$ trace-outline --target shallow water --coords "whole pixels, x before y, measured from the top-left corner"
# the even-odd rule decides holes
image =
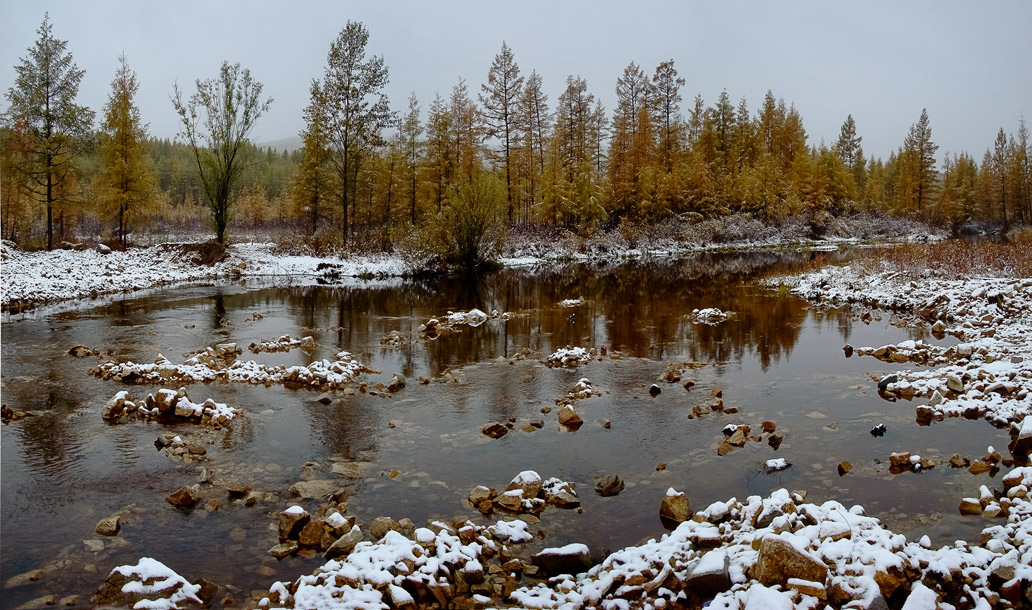
[[[877,345],[914,338],[936,341],[919,329],[896,328],[887,313],[866,324],[848,310],[820,310],[756,286],[757,276],[811,265],[811,253],[766,253],[710,254],[675,260],[537,270],[509,269],[470,282],[459,278],[424,281],[387,280],[334,286],[292,280],[292,287],[251,282],[172,288],[99,306],[8,318],[2,326],[2,399],[5,404],[37,415],[3,426],[0,446],[2,514],[0,580],[63,561],[40,581],[2,591],[0,608],[13,608],[43,594],[91,596],[113,567],[154,556],[191,580],[203,577],[225,586],[214,604],[228,593],[244,605],[251,591],[316,569],[322,557],[271,558],[277,512],[295,503],[287,491],[310,461],[318,478],[329,478],[352,492],[348,509],[363,525],[381,514],[421,524],[432,518],[486,520],[464,499],[480,483],[501,490],[516,473],[528,469],[576,483],[584,511],[546,510],[532,529],[544,532],[529,549],[585,541],[596,555],[663,534],[658,507],[668,487],[686,491],[693,506],[786,488],[806,491],[810,500],[859,504],[911,539],[927,533],[936,545],[976,539],[985,521],[957,514],[958,501],[989,481],[944,464],[952,453],[981,458],[987,445],[1006,446],[1006,434],[982,422],[951,420],[920,428],[914,421],[914,404],[881,400],[869,374],[899,369],[868,358],[843,358],[842,344]],[[156,450],[152,441],[169,427],[154,423],[105,424],[99,416],[104,403],[122,388],[140,399],[157,386],[128,386],[91,377],[88,369],[110,359],[151,362],[160,352],[175,363],[214,343],[271,340],[283,335],[315,337],[315,350],[240,356],[268,363],[303,364],[345,349],[382,373],[362,376],[370,387],[402,372],[409,385],[393,396],[335,393],[330,404],[317,403],[318,391],[235,384],[198,384],[186,388],[194,402],[211,397],[245,411],[229,430],[201,438],[208,450],[202,463],[175,462]],[[418,326],[430,318],[473,307],[522,314],[431,340],[419,336]],[[715,453],[725,424],[749,424],[756,434],[763,420],[774,421],[785,440],[778,451],[755,441],[723,457]],[[220,510],[178,511],[163,501],[173,490],[197,482],[201,467],[214,471],[214,484],[202,492],[221,501]],[[549,407],[584,376],[603,394],[576,402],[585,424],[578,431],[563,430]],[[545,368],[546,355],[563,346],[606,347],[610,354],[573,370]],[[688,374],[698,383],[691,391],[660,381],[662,393],[653,399],[647,391],[669,363],[687,360],[706,364]],[[889,475],[887,461],[892,451],[909,451],[944,462],[928,472]],[[279,499],[249,507],[226,501],[224,488],[232,484],[280,494]],[[97,520],[128,507],[120,534],[98,551]],[[722,388],[724,404],[740,411],[690,418],[691,407],[708,399],[712,388]],[[737,313],[717,327],[691,323],[684,315],[709,306]],[[617,473],[628,485],[618,496],[602,498],[593,491],[596,478]],[[497,441],[480,434],[481,425],[516,417],[515,429]],[[101,358],[73,359],[66,351],[79,343],[105,352]],[[793,467],[767,475],[762,464],[772,457],[785,457]],[[396,330],[412,342],[400,347],[381,346],[380,339]],[[886,437],[874,438],[868,432],[877,422],[888,425]],[[183,424],[173,430],[190,440],[200,431]],[[586,302],[577,308],[559,307],[560,300],[580,297]],[[524,433],[520,426],[538,418],[545,427]],[[846,459],[854,471],[840,478],[835,467]],[[297,502],[314,511],[316,500]]]

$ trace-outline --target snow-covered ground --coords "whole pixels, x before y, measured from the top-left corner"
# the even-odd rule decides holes
[[[283,276],[314,276],[329,272],[340,277],[379,277],[404,275],[408,269],[402,259],[384,256],[324,257],[282,255],[274,253],[275,245],[270,243],[245,243],[229,245],[227,259],[209,266],[197,264],[192,253],[186,252],[179,245],[167,244],[102,254],[95,250],[64,250],[24,252],[5,241],[0,246],[2,305],[5,310],[27,304],[43,304],[115,293],[135,291],[165,285],[223,278]]]

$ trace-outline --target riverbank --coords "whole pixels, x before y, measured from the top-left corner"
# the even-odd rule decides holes
[[[118,251],[103,246],[24,252],[10,241],[0,243],[0,263],[2,267],[0,309],[5,312],[25,311],[37,306],[78,299],[95,299],[104,295],[133,292],[177,283],[277,276],[324,276],[331,281],[341,278],[363,279],[410,276],[423,270],[428,261],[409,253],[313,252],[303,248],[288,250],[272,242],[254,241],[231,244],[224,249],[209,242],[170,242]],[[651,228],[596,233],[587,237],[563,230],[515,231],[492,258],[503,267],[513,267],[589,261],[615,261],[656,257],[669,257],[716,250],[747,250],[788,247],[825,248],[867,240],[939,240],[946,235],[928,226],[903,219],[861,216],[854,218],[833,219],[832,226],[820,228],[821,238],[814,237],[812,227],[800,223],[774,228],[754,220],[734,217],[691,223],[672,221]]]

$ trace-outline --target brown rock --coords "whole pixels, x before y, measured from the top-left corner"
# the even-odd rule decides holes
[[[568,491],[564,490],[548,497],[548,503],[558,508],[565,509],[573,509],[580,506],[580,502],[579,498]]]
[[[676,492],[671,488],[666,494],[662,500],[659,513],[661,518],[676,523],[682,523],[690,519],[692,514],[689,501],[685,493],[681,492]]]
[[[270,549],[268,553],[279,559],[281,559],[287,556],[297,553],[299,549],[298,543],[293,541],[290,541],[278,544]]]
[[[472,506],[476,506],[485,500],[489,501],[494,499],[497,494],[494,489],[483,486],[478,486],[471,491],[468,497],[468,500]]]
[[[949,461],[950,465],[954,468],[966,468],[971,464],[967,458],[963,458],[958,454],[954,454]]]
[[[569,405],[563,405],[560,409],[558,417],[559,423],[567,427],[568,428],[575,429],[581,425],[583,421],[573,408]]]
[[[625,485],[623,481],[616,475],[606,475],[600,479],[596,485],[596,490],[602,497],[614,496],[624,489]]]
[[[68,354],[74,357],[79,358],[84,358],[90,356],[93,352],[87,347],[82,345],[78,345],[69,349]]]
[[[325,558],[332,559],[349,554],[354,548],[357,543],[363,540],[363,536],[358,526],[353,526],[351,530],[338,539],[328,548],[324,554]]]
[[[481,432],[485,435],[496,439],[501,437],[508,433],[509,429],[507,426],[498,422],[492,422],[482,427]]]
[[[370,535],[374,540],[378,540],[384,537],[388,531],[400,531],[400,526],[398,522],[388,517],[383,516],[375,518],[369,525],[368,528]]]
[[[210,602],[218,594],[219,586],[215,583],[203,578],[198,580],[195,584],[200,586],[197,595],[205,603]]]
[[[282,542],[289,540],[297,540],[302,529],[310,522],[311,518],[309,514],[305,511],[288,511],[279,512],[279,523],[278,530],[279,540]]]
[[[968,470],[971,474],[976,475],[982,474],[990,470],[990,466],[986,463],[982,461],[977,460],[972,463]]]
[[[310,547],[320,547],[325,530],[324,525],[322,521],[310,521],[300,529],[298,536],[298,541],[301,546]]]
[[[194,506],[199,500],[195,490],[190,487],[183,487],[166,498],[166,501],[176,507],[187,508]]]
[[[982,507],[978,498],[964,498],[960,501],[959,510],[960,514],[965,515],[980,515],[982,512]]]
[[[762,433],[771,433],[775,432],[776,428],[776,423],[769,421],[764,421],[761,425]]]
[[[591,566],[591,560],[586,545],[569,545],[561,548],[547,548],[532,556],[533,563],[546,573],[550,575],[567,574],[575,575],[585,571]]]
[[[768,437],[768,445],[770,446],[775,450],[777,450],[782,442],[784,437],[783,435],[777,435],[773,434]]]
[[[107,536],[116,536],[120,530],[120,515],[114,515],[105,518],[99,521],[95,529],[95,532],[100,535]]]
[[[847,461],[844,461],[839,464],[837,469],[840,476],[843,476],[851,471],[853,467],[851,463]]]
[[[828,573],[828,567],[821,561],[811,554],[800,551],[785,539],[774,535],[767,535],[760,541],[758,558],[754,570],[754,577],[766,586],[779,585],[785,586],[790,578],[794,578],[821,583],[826,581]]]

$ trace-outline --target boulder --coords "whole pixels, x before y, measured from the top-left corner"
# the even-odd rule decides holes
[[[309,521],[300,531],[297,538],[300,545],[306,547],[320,547],[323,536],[326,530],[325,524],[321,521]]]
[[[394,373],[391,379],[387,385],[387,390],[391,393],[395,393],[406,387],[406,381],[404,376],[398,373]]]
[[[569,574],[575,575],[586,571],[592,564],[588,547],[583,544],[576,543],[557,548],[547,548],[532,556],[532,563],[549,575]]]
[[[890,384],[897,383],[899,379],[897,375],[894,374],[883,377],[879,382],[878,385],[878,390],[881,392],[885,392]]]
[[[963,382],[960,378],[955,375],[947,375],[946,385],[948,389],[959,394],[964,393],[964,386]]]
[[[371,536],[374,540],[378,540],[382,538],[390,531],[400,531],[400,526],[398,522],[388,517],[382,516],[376,518],[369,524],[368,529]]]
[[[111,254],[112,252],[111,248],[104,244],[97,244],[96,250],[99,254],[106,255]]]
[[[518,512],[522,509],[523,497],[523,493],[521,489],[516,489],[500,494],[495,500],[495,504],[502,508],[512,511]]]
[[[649,394],[653,397],[657,396],[661,393],[661,389],[658,385],[654,384],[653,383],[649,389]]]
[[[542,480],[539,474],[532,470],[528,470],[519,473],[507,486],[506,491],[511,491],[517,489],[523,490],[523,498],[534,498],[538,496],[542,488]]]
[[[339,538],[328,548],[324,554],[325,558],[332,559],[349,554],[359,542],[363,541],[363,535],[359,527],[355,524],[350,531]]]
[[[68,354],[74,357],[79,358],[84,358],[90,356],[94,352],[87,347],[83,345],[78,345],[69,349]]]
[[[481,432],[485,435],[496,439],[501,437],[508,433],[509,428],[503,424],[498,422],[492,422],[482,427]]]
[[[563,509],[572,509],[580,506],[580,502],[579,498],[568,491],[564,490],[549,496],[547,501],[551,505]]]
[[[289,540],[297,540],[301,531],[311,520],[309,513],[299,506],[295,505],[279,513],[279,518],[278,535],[281,542]]]
[[[103,536],[116,536],[120,530],[120,515],[113,515],[100,520],[95,529],[96,533]]]
[[[676,491],[670,487],[662,500],[659,513],[661,518],[676,523],[682,523],[690,519],[692,514],[689,501],[685,493]]]
[[[189,508],[195,505],[200,499],[194,487],[183,487],[166,498],[166,501],[174,506],[182,508]]]
[[[583,421],[573,408],[569,405],[563,405],[560,410],[558,417],[559,423],[569,428],[575,429],[581,425]]]
[[[596,485],[596,490],[602,497],[615,496],[626,487],[620,476],[615,475],[606,475],[600,479]]]
[[[292,496],[304,499],[315,499],[328,497],[333,494],[338,490],[338,486],[333,480],[315,479],[317,480],[303,481],[299,482],[291,486],[289,490]]]
[[[763,584],[767,586],[779,585],[786,586],[789,579],[793,578],[825,584],[828,574],[828,567],[819,559],[813,555],[797,548],[786,538],[770,534],[763,537],[759,545],[759,552],[753,576]]]
[[[481,502],[493,500],[497,494],[494,489],[483,486],[478,486],[471,491],[468,497],[470,504],[477,507]]]
[[[1020,427],[1016,424],[1012,425],[1014,439],[1009,448],[1013,456],[1018,460],[1023,460],[1027,458],[1032,451],[1032,415],[1026,415],[1022,421]]]
[[[704,554],[689,570],[684,584],[702,598],[710,598],[722,592],[729,590],[732,584],[729,573],[729,558],[725,550],[715,549]]]
[[[276,545],[269,550],[269,553],[278,559],[281,559],[290,555],[297,553],[299,549],[298,543],[293,541],[288,541]]]

